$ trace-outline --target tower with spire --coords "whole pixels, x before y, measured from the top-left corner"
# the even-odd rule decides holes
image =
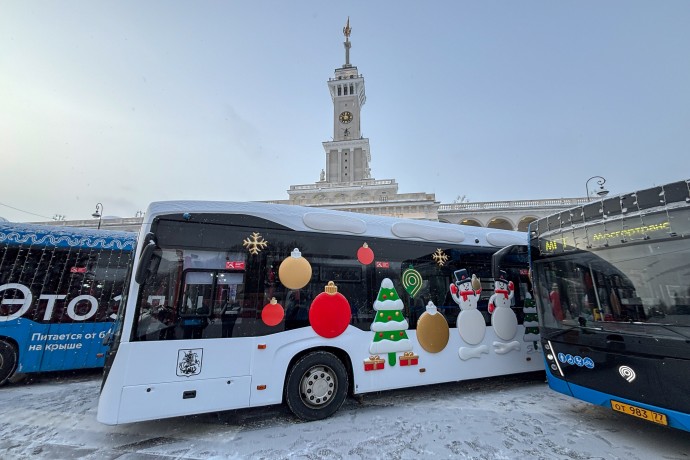
[[[361,110],[366,101],[364,78],[350,62],[350,51],[351,47],[350,36],[352,31],[348,16],[347,25],[343,28],[345,55],[345,63],[339,68],[335,69],[334,77],[329,79],[328,85],[333,105],[333,132],[332,141],[322,143],[326,154],[325,181],[331,183],[355,182],[370,178],[370,156],[369,139],[362,137],[361,122]]]
[[[435,201],[435,195],[422,193],[398,194],[398,185],[394,179],[377,180],[372,177],[370,165],[371,159],[369,139],[363,136],[361,111],[366,101],[365,85],[364,78],[350,60],[352,26],[348,17],[345,27],[343,27],[345,60],[341,67],[336,68],[333,76],[327,82],[333,105],[333,131],[331,140],[322,143],[326,158],[325,167],[321,172],[319,182],[314,184],[292,185],[288,191],[289,198],[288,203],[294,204],[402,217],[437,220],[439,203]]]

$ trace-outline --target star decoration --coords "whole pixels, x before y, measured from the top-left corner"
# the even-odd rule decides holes
[[[440,248],[437,248],[436,252],[432,254],[432,257],[436,262],[439,266],[444,266],[446,262],[449,258]]]
[[[267,246],[268,242],[257,232],[253,232],[251,236],[243,240],[243,246],[246,247],[251,254],[256,255],[263,249]]]

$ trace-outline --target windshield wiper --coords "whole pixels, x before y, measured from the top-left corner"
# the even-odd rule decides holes
[[[688,325],[664,324],[653,324],[653,325],[670,331],[684,338],[689,339],[690,339],[690,331],[688,334],[684,334],[672,328],[687,328],[690,326]]]
[[[566,329],[561,328],[563,327],[558,327],[558,332],[555,333],[546,337],[549,340],[553,340],[573,330],[577,329],[581,329],[581,327],[577,326],[570,326]],[[568,325],[563,325],[566,326]]]

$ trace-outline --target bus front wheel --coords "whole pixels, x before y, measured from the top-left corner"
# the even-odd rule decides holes
[[[15,372],[17,365],[18,358],[16,349],[12,344],[0,339],[0,386],[4,385],[7,381]]]
[[[348,374],[343,362],[330,352],[318,351],[306,355],[299,359],[289,371],[286,388],[286,401],[289,408],[300,420],[311,421],[323,419],[335,413],[341,406],[346,398],[348,390]]]

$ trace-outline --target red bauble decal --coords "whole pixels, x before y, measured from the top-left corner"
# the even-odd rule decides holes
[[[349,302],[343,295],[337,292],[337,288],[331,280],[325,288],[325,292],[320,293],[312,302],[309,312],[309,321],[314,331],[319,335],[325,338],[333,338],[338,336],[346,330],[351,320],[351,311]]]
[[[371,264],[374,260],[374,256],[373,249],[369,248],[367,243],[364,243],[362,247],[358,249],[357,253],[357,257],[359,262],[365,265]]]
[[[284,310],[282,305],[278,304],[275,298],[272,298],[270,303],[265,305],[261,313],[262,320],[266,325],[271,326],[276,326],[283,320],[284,316]]]

